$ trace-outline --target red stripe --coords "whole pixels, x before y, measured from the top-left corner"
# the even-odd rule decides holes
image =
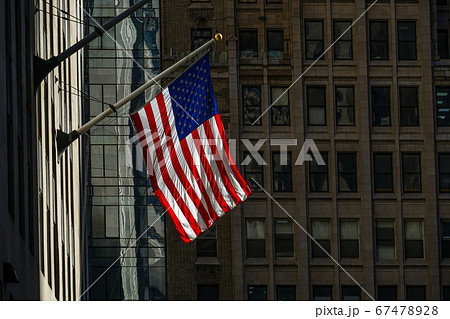
[[[170,138],[168,140],[168,147],[170,151],[171,162],[174,168],[176,173],[180,180],[183,186],[185,191],[191,199],[198,210],[204,222],[208,228],[212,225],[211,219],[192,186],[190,182],[187,178],[182,168],[178,158],[174,147],[173,140]],[[172,136],[171,127],[169,121],[166,107],[164,99],[162,96],[158,96],[157,101],[162,121],[164,124],[165,133],[167,137],[173,137]],[[195,212],[189,212],[192,214]]]
[[[217,125],[222,141],[223,145],[229,161],[230,166],[236,179],[239,183],[241,187],[244,191],[246,193],[247,197],[251,195],[252,191],[239,172],[230,154],[226,139],[225,132],[222,121],[221,120],[220,114],[215,114],[214,119]]]
[[[180,143],[184,156],[189,167],[198,185],[207,205],[208,210],[209,214],[214,221],[218,219],[219,217],[216,212],[212,206],[210,199],[208,195],[207,191],[204,186],[201,178],[197,170],[193,159],[190,152],[186,139],[183,139]],[[219,197],[218,203],[222,208],[221,201],[228,208],[221,194],[217,190],[217,186],[214,180],[209,181],[214,194],[218,193]]]
[[[159,160],[162,164],[160,165],[162,178],[165,184],[171,193],[174,199],[178,205],[181,211],[188,221],[195,234],[198,235],[202,232],[201,231],[197,223],[193,217],[184,201],[178,192],[171,179],[164,161],[164,157],[162,153],[162,147],[156,147],[156,152]],[[151,107],[145,109],[149,123],[151,131],[154,132],[158,132],[155,123],[155,119]],[[161,192],[159,199],[162,203],[164,197]],[[156,136],[154,141],[159,141],[159,134],[155,134]],[[167,206],[166,209],[170,209],[170,206]],[[162,93],[158,95],[159,97]]]
[[[208,120],[203,125],[206,136],[208,139],[209,144],[214,143],[213,147],[210,146],[214,160],[218,168],[223,181],[228,192],[231,196],[233,200],[236,205],[242,201],[236,192],[233,185],[230,180],[225,167],[219,155],[214,151],[216,148],[215,141],[215,137],[212,131]]]
[[[197,149],[200,159],[201,162],[209,180],[211,185],[216,185],[214,175],[209,164],[206,154],[202,145],[200,141],[200,138],[197,129],[191,133],[193,137],[195,145]],[[221,206],[224,213],[229,212],[230,208],[226,202],[224,201],[226,200],[220,201],[219,198],[223,198],[221,193],[218,187],[213,188],[213,192],[218,202]]]

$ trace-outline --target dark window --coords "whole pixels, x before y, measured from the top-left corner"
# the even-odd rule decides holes
[[[416,60],[417,56],[416,49],[416,22],[412,21],[398,21],[398,60]]]
[[[334,42],[340,37],[339,41],[335,43],[334,48],[334,58],[337,60],[349,60],[353,59],[352,36],[352,29],[350,28],[352,23],[351,21],[334,21]]]
[[[293,229],[293,225],[291,220],[283,219],[276,219],[274,223],[275,225],[275,257],[294,257],[294,248]]]
[[[354,97],[354,87],[336,87],[335,91],[336,105],[336,124],[339,126],[351,126],[355,125]]]
[[[401,126],[419,126],[419,122],[418,93],[418,87],[400,87],[400,110]]]
[[[426,286],[406,286],[406,300],[409,301],[422,301],[426,300]]]
[[[118,206],[105,206],[105,234],[106,238],[119,238],[119,211]]]
[[[441,193],[446,193],[450,192],[450,154],[439,154],[439,189]]]
[[[308,117],[308,125],[326,125],[326,91],[324,86],[316,87],[309,86],[307,89],[307,95]]]
[[[246,233],[247,243],[246,247],[247,253],[247,258],[265,258],[265,229],[264,220],[260,219],[248,219],[246,222]]]
[[[450,301],[450,286],[443,286],[443,300],[446,301]]]
[[[194,50],[200,47],[207,42],[212,39],[212,30],[210,29],[192,29],[191,32],[191,50]]]
[[[421,163],[420,154],[402,154],[403,190],[405,192],[421,192]]]
[[[196,239],[197,257],[217,257],[217,241],[216,226],[214,225],[204,232]]]
[[[259,285],[261,286],[248,286],[248,300],[251,301],[263,301],[267,300],[267,286]]]
[[[305,40],[306,59],[310,59],[314,60],[320,57],[324,51],[324,44],[323,21],[305,21],[305,29],[306,33],[305,37],[306,41]],[[320,58],[323,59],[323,56]]]
[[[292,192],[292,180],[291,157],[291,153],[282,154],[284,155],[282,157],[280,153],[272,153],[273,177],[273,192]]]
[[[381,193],[385,192],[389,193],[393,192],[393,185],[392,162],[392,154],[388,153],[374,153],[374,192]]]
[[[424,258],[423,235],[423,220],[405,220],[405,258]]]
[[[378,300],[381,301],[397,301],[397,286],[378,286]]]
[[[332,286],[313,286],[313,300],[316,301],[331,301],[332,299]]]
[[[356,153],[338,153],[338,186],[339,192],[357,192],[357,174],[356,157]]]
[[[198,285],[197,288],[198,300],[201,301],[215,301],[219,300],[219,292],[218,285]]]
[[[329,254],[331,253],[330,236],[330,221],[326,219],[313,219],[311,221],[312,235],[313,237],[319,245],[318,246],[315,242],[311,241],[312,249],[312,258],[327,258],[328,256],[323,249]],[[322,248],[319,247],[320,244]]]
[[[313,161],[310,162],[310,192],[328,192],[329,188],[328,181],[328,153],[321,153],[321,155],[326,165],[319,165],[314,157]]]
[[[253,180],[254,178],[258,184],[262,186],[264,185],[263,170],[263,165],[258,163],[249,152],[245,152],[244,155],[244,161],[248,156],[251,160],[248,164],[243,166],[245,179],[248,184],[253,192],[256,191],[261,191],[261,189]],[[262,159],[263,158],[263,154],[264,153],[260,152],[259,153]]]
[[[447,0],[436,0],[436,4],[439,5],[447,5]]]
[[[450,221],[442,221],[441,224],[441,246],[442,258],[450,258]]]
[[[361,289],[357,286],[342,286],[342,300],[345,301],[357,301],[361,300]]]
[[[255,123],[255,125],[261,125],[261,120],[257,117],[260,117],[261,113],[261,92],[260,87],[250,87],[244,86],[242,89],[242,101],[244,116],[243,121],[244,125],[251,125]],[[256,123],[254,122],[258,119]]]
[[[373,126],[391,126],[391,120],[390,97],[390,87],[372,87],[371,91],[372,99],[372,110],[373,118],[372,120]]]
[[[290,117],[289,96],[289,92],[287,91],[287,87],[271,87],[271,101],[272,109],[271,107],[272,123],[273,126],[286,126],[290,124]]]
[[[377,258],[378,260],[389,259],[395,259],[395,239],[394,220],[376,220],[376,236]]]
[[[239,39],[240,57],[245,58],[258,57],[258,48],[257,31],[255,30],[241,30],[239,33]]]
[[[450,87],[438,87],[436,90],[436,100],[437,118],[437,122],[438,126],[450,126]]]
[[[341,258],[359,258],[359,228],[357,220],[340,220],[340,246]]]
[[[283,57],[284,45],[284,40],[283,31],[281,30],[268,30],[267,33],[267,48],[268,58],[281,58]]]
[[[446,30],[439,30],[437,31],[438,49],[438,53],[440,57],[440,59],[448,59],[449,57],[449,52],[448,35],[448,31]]]
[[[282,285],[284,286],[277,286],[276,289],[276,297],[278,301],[295,301],[296,299],[296,286],[286,286]]]
[[[388,21],[369,21],[370,35],[370,54],[371,60],[389,60],[389,55],[388,32]]]

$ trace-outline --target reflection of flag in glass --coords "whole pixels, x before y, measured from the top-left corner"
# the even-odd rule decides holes
[[[250,189],[238,171],[231,158],[226,140],[223,126],[213,92],[210,74],[208,57],[204,56],[154,99],[138,112],[132,115],[140,140],[155,194],[171,217],[183,240],[189,242],[195,239],[199,234],[207,229],[220,217],[251,195]]]

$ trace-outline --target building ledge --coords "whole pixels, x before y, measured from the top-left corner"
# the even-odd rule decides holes
[[[218,257],[198,257],[196,263],[194,264],[199,265],[216,265],[216,266],[220,265],[220,263],[217,258]]]
[[[206,9],[213,10],[214,8],[211,3],[191,3],[188,8],[190,10],[196,10],[200,9],[202,10]]]

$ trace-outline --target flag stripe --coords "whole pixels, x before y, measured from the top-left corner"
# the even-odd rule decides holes
[[[161,191],[166,195],[170,194],[170,195],[174,200],[178,207],[171,207],[177,212],[181,213],[185,218],[196,235],[201,234],[201,229],[188,208],[183,198],[180,194],[169,174],[168,168],[164,159],[163,151],[167,152],[165,143],[161,143],[160,147],[156,148],[156,152],[160,162],[161,176],[156,175],[159,182],[162,178],[162,182],[167,187],[160,187]],[[154,99],[150,104],[151,108],[147,108],[145,109],[151,131],[157,133],[154,139],[155,140],[161,141],[161,135],[164,136],[163,134],[164,129],[161,124],[162,122],[159,116],[159,112],[155,113],[155,109],[157,109],[156,102]],[[175,177],[175,182],[179,184],[179,180]],[[159,130],[155,123],[159,123]],[[153,115],[155,114],[159,118],[155,118]],[[170,165],[170,161],[166,162]]]
[[[181,223],[182,217],[178,219],[178,216],[170,206],[159,188],[154,175],[154,171],[149,171],[149,173],[152,185],[153,186],[155,195],[159,198],[161,203],[171,217],[183,241],[188,242],[195,238],[196,234],[192,230],[190,227],[186,227]],[[151,156],[149,150],[148,143],[153,143],[151,139],[144,135],[140,138],[141,142],[144,152],[144,158],[146,162],[148,171],[154,167],[151,161]],[[144,130],[141,119],[141,113],[137,113],[133,115],[133,119],[136,126],[136,128],[139,132],[143,132]],[[149,163],[152,166],[148,166]],[[185,224],[188,224],[187,220]]]

